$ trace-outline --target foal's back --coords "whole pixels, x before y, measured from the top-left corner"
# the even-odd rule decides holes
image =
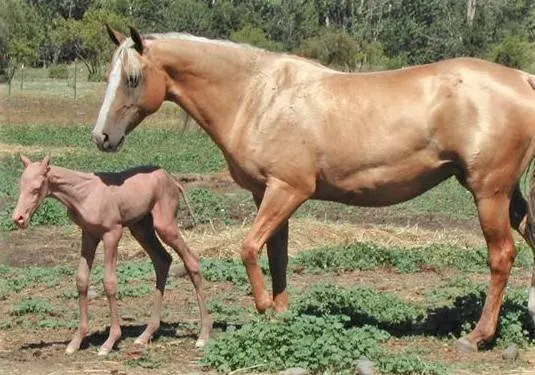
[[[114,211],[112,214],[119,215],[122,223],[126,225],[138,221],[151,212],[154,206],[158,202],[178,202],[180,196],[180,192],[176,183],[162,168],[155,166],[141,166],[115,173],[95,173],[105,187],[106,195],[103,199],[107,201],[110,209]]]

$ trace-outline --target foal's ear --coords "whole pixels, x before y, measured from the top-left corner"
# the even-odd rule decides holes
[[[20,154],[20,159],[23,164],[25,168],[28,167],[29,164],[31,164],[31,160],[29,158],[22,154]]]
[[[118,46],[122,44],[122,43],[126,38],[126,36],[120,32],[114,29],[106,23],[105,26],[110,38],[116,46]]]
[[[130,30],[131,38],[132,39],[134,43],[134,47],[140,55],[141,54],[142,54],[144,47],[144,41],[142,36],[141,35],[134,27],[130,26]]]
[[[45,171],[44,175],[45,174],[49,171],[50,167],[50,155],[46,155],[42,161],[41,162],[41,166]]]

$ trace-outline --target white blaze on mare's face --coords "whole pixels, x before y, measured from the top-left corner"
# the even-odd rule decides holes
[[[110,75],[109,83],[106,91],[104,101],[100,110],[96,125],[94,130],[99,132],[103,131],[110,108],[114,100],[119,86],[121,81],[121,67],[122,63],[120,58],[117,58],[114,65]]]

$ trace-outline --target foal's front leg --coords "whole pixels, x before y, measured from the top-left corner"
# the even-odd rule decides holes
[[[111,318],[109,337],[99,350],[98,355],[106,355],[112,350],[114,345],[121,335],[121,331],[118,311],[116,298],[117,282],[116,270],[117,256],[117,250],[119,241],[122,235],[122,227],[118,227],[107,233],[103,236],[104,248],[104,288],[109,303],[110,311],[110,320]]]
[[[79,327],[66,349],[66,354],[71,354],[78,350],[79,350],[82,340],[87,336],[89,324],[88,313],[88,299],[87,295],[89,282],[89,278],[93,262],[96,249],[100,239],[97,238],[82,230],[82,235],[81,256],[78,269],[78,273],[76,281],[77,288],[79,295],[79,308],[80,312]]]

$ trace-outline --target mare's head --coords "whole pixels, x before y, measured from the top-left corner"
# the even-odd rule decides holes
[[[108,77],[108,83],[103,103],[95,126],[93,130],[93,140],[101,151],[113,152],[118,150],[123,143],[126,135],[131,131],[147,116],[157,110],[165,99],[166,91],[165,73],[154,64],[148,56],[148,47],[149,41],[144,40],[142,36],[134,29],[130,29],[131,36],[128,38],[121,33],[106,25],[109,36],[118,47],[113,56]]]
[[[15,224],[20,228],[24,228],[28,227],[31,218],[34,213],[39,207],[44,199],[48,194],[48,180],[47,175],[50,169],[50,160],[47,155],[42,161],[32,162],[25,155],[20,155],[21,160],[25,168],[21,177],[20,184],[20,193],[17,205],[13,214],[12,218]]]

